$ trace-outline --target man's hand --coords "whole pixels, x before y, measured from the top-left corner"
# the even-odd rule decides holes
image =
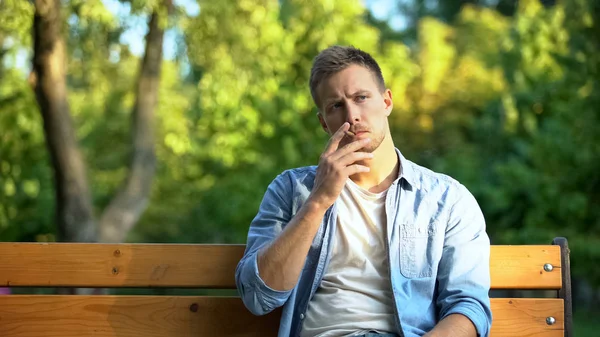
[[[338,197],[349,176],[362,172],[369,172],[369,167],[355,163],[356,162],[372,158],[374,154],[366,152],[357,152],[370,142],[369,138],[358,140],[339,148],[339,144],[345,135],[349,127],[349,123],[344,123],[331,138],[325,150],[321,155],[316,173],[314,186],[309,200],[319,205],[319,207],[326,208],[330,207]]]

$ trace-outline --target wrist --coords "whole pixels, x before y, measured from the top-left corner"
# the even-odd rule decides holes
[[[324,215],[327,210],[331,207],[332,203],[325,202],[316,197],[312,196],[309,196],[305,203],[303,207],[304,208],[310,213],[314,213],[322,215]]]

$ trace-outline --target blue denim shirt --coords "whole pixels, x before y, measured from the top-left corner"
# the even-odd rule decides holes
[[[408,160],[396,149],[401,165],[401,174],[391,185],[386,196],[387,242],[390,279],[395,300],[397,332],[402,331],[405,337],[421,336],[432,329],[438,321],[451,314],[463,314],[474,323],[479,336],[489,336],[492,317],[489,296],[490,279],[489,266],[490,242],[485,230],[485,221],[479,206],[468,189],[449,176],[433,172]],[[250,226],[245,254],[237,266],[235,275],[238,291],[246,307],[255,315],[267,314],[276,308],[283,306],[278,336],[298,336],[309,301],[319,286],[331,256],[337,213],[336,203],[327,210],[309,251],[303,269],[295,288],[288,291],[277,291],[266,285],[259,275],[257,265],[257,251],[277,237],[307,199],[313,186],[317,166],[289,169],[276,177],[268,187],[256,216]]]

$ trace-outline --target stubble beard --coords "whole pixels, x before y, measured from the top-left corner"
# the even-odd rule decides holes
[[[376,135],[370,139],[372,141],[360,150],[362,152],[366,152],[371,153],[378,149],[379,147],[383,142],[386,136],[385,137],[385,132],[381,132],[383,133]]]

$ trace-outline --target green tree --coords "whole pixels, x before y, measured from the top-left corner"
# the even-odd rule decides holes
[[[30,83],[34,88],[44,123],[44,133],[54,172],[56,223],[61,241],[121,241],[145,209],[154,171],[154,112],[162,61],[162,46],[164,23],[159,24],[159,12],[164,9],[156,3],[150,20],[145,53],[140,68],[140,74],[136,82],[137,91],[132,116],[132,145],[130,168],[122,186],[105,209],[97,227],[94,219],[91,193],[88,182],[84,159],[79,149],[76,130],[73,126],[67,87],[71,84],[75,91],[84,87],[108,84],[106,76],[102,76],[102,71],[112,68],[105,60],[109,53],[112,18],[99,1],[86,2],[72,1],[64,9],[58,1],[48,2],[36,2],[33,6],[20,4],[22,13],[19,20],[33,19],[33,70],[30,77]],[[63,34],[66,25],[61,12],[71,9],[77,25],[76,43],[66,43]],[[76,66],[71,74],[66,68],[71,51],[76,63],[92,62],[97,68]],[[35,191],[35,183],[23,183],[23,190]],[[14,171],[14,165],[6,161],[4,172]],[[9,217],[13,217],[14,209],[8,206]],[[12,189],[16,191],[17,187],[12,183]],[[17,35],[23,33],[17,30]]]
[[[2,239],[11,241],[20,239],[35,240],[36,234],[51,232],[53,223],[46,215],[45,210],[52,208],[51,172],[46,164],[47,156],[39,113],[36,108],[34,95],[27,82],[27,77],[19,68],[19,62],[24,49],[31,45],[31,26],[33,19],[33,7],[28,3],[23,1],[10,0],[0,2],[0,75],[0,232]]]

